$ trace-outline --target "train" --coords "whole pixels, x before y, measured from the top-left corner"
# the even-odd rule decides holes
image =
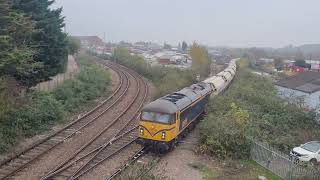
[[[183,137],[184,137],[194,128],[201,118],[205,111],[210,97],[218,95],[227,88],[235,76],[237,68],[236,63],[237,59],[232,59],[224,70],[213,76],[208,78],[203,81],[164,96],[148,104],[142,108],[139,120],[138,136],[137,143],[149,148],[154,151],[161,153],[167,152],[169,150],[174,148]]]

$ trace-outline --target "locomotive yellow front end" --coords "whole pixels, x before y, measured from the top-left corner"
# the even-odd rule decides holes
[[[139,136],[140,138],[149,139],[153,140],[166,142],[170,141],[176,137],[177,131],[175,121],[175,115],[164,114],[160,113],[152,112],[143,112],[141,116],[139,131]]]
[[[170,147],[170,143],[176,138],[179,131],[177,124],[176,125],[177,119],[177,113],[175,112],[176,108],[168,106],[169,104],[164,101],[156,101],[151,103],[143,108],[140,118],[139,125],[139,136],[138,143],[148,147],[152,147],[160,151],[167,151]]]
[[[150,148],[159,152],[165,152],[171,148],[175,147],[179,139],[183,137],[186,133],[194,127],[196,120],[203,112],[208,101],[209,96],[212,91],[211,86],[205,83],[197,83],[181,90],[167,95],[152,102],[144,107],[141,114],[140,118],[139,131],[139,138],[138,143]]]

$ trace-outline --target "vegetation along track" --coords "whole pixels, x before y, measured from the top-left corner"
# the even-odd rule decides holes
[[[135,141],[137,137],[136,133],[136,129],[138,128],[136,120],[138,116],[137,115],[145,101],[147,97],[148,91],[148,87],[144,80],[137,74],[128,69],[126,69],[134,78],[136,80],[137,90],[134,97],[127,105],[119,115],[107,126],[101,131],[97,133],[95,137],[93,138],[83,146],[75,151],[72,156],[69,157],[45,175],[42,179],[77,179],[99,165],[106,160],[110,158]],[[101,140],[97,139],[101,136],[105,137]]]
[[[92,123],[108,111],[120,101],[127,92],[130,85],[129,76],[126,69],[115,65],[107,63],[105,65],[110,67],[117,73],[120,78],[120,82],[113,94],[109,98],[105,99],[102,103],[84,115],[75,120],[67,125],[61,129],[53,133],[44,139],[36,143],[32,146],[17,154],[9,159],[5,161],[0,164],[0,179],[5,179],[16,174],[16,173],[20,171],[37,159],[50,151],[70,138],[75,135],[81,130]]]
[[[108,177],[107,176],[106,180],[111,180],[115,178],[116,177],[121,174],[122,170],[123,171],[137,160],[147,152],[147,149],[144,147],[143,147],[137,151],[129,160],[115,171]]]

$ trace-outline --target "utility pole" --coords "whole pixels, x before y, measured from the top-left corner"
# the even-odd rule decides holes
[[[103,56],[105,54],[106,44],[106,33],[104,31],[103,36],[103,44],[104,42],[103,49]]]

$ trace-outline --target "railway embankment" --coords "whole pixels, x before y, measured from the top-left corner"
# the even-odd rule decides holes
[[[260,176],[264,176],[268,179],[281,179],[250,159],[250,139],[254,138],[259,141],[266,142],[281,151],[288,153],[292,147],[305,141],[319,137],[318,127],[312,118],[312,113],[307,113],[294,104],[288,104],[278,98],[277,93],[270,79],[252,74],[246,65],[245,61],[240,61],[237,74],[231,86],[224,92],[210,101],[207,115],[196,128],[196,129],[183,140],[174,151],[170,152],[161,158],[151,170],[147,167],[154,160],[154,156],[145,156],[133,166],[123,173],[122,177],[139,177],[141,179],[147,178],[171,179],[256,179]],[[140,171],[146,172],[142,178]],[[301,126],[301,120],[305,125]]]
[[[111,76],[109,72],[99,66],[89,63],[91,57],[81,54],[78,59],[78,63],[80,64],[82,70],[73,80],[68,80],[52,91],[48,92],[38,91],[30,92],[24,99],[20,100],[24,104],[20,104],[14,107],[3,117],[1,117],[0,127],[0,151],[2,152],[1,161],[2,162],[38,141],[44,138],[49,134],[58,129],[61,125],[52,126],[56,123],[63,124],[74,118],[76,113],[85,111],[86,106],[91,106],[98,102],[92,101],[100,96],[109,95],[112,88]]]
[[[137,117],[140,108],[149,100],[154,88],[143,78],[135,72],[123,66],[107,61],[98,61],[93,56],[92,58],[100,68],[108,68],[112,77],[116,79],[116,83],[112,83],[112,93],[108,92],[108,96],[100,99],[95,107],[88,111],[82,113],[66,125],[58,126],[47,136],[32,146],[17,154],[11,159],[2,163],[0,167],[0,178],[12,177],[15,179],[28,179],[85,178],[89,177],[92,179],[105,176],[115,170],[124,159],[128,159],[139,147],[133,143],[136,137]],[[91,74],[95,77],[79,76],[86,80],[101,79],[94,74]],[[82,86],[82,90],[92,94],[93,89],[87,88]],[[108,167],[110,172],[106,171],[104,167]],[[71,92],[79,96],[78,92]],[[88,64],[87,60],[84,65]]]
[[[265,170],[251,160],[252,140],[266,143],[285,154],[289,154],[290,150],[295,146],[313,139],[318,139],[320,135],[318,130],[320,126],[315,122],[313,112],[306,112],[297,105],[288,103],[279,98],[271,79],[253,74],[247,66],[246,60],[240,60],[238,71],[233,83],[226,92],[216,97],[209,103],[208,114],[205,119],[199,125],[200,133],[197,151],[214,158],[230,167],[224,165],[220,166],[222,170],[215,168],[217,179],[221,179],[225,178],[230,179],[255,179],[259,176],[264,176],[268,179],[280,179],[279,177]]]
[[[287,153],[295,146],[311,139],[316,139],[320,137],[319,126],[315,120],[312,112],[306,112],[301,108],[295,104],[288,103],[279,98],[271,79],[253,74],[249,68],[240,66],[240,67],[234,82],[226,92],[219,96],[209,103],[209,114],[200,125],[201,131],[201,136],[200,140],[201,144],[200,150],[207,153],[223,158],[230,158],[239,159],[248,158],[250,149],[250,139],[254,139],[262,142],[265,142],[283,152]]]
[[[77,74],[78,74],[80,70],[75,58],[76,57],[72,55],[68,55],[68,60],[65,72],[64,73],[60,73],[55,76],[50,78],[50,80],[38,83],[36,86],[32,87],[32,89],[42,91],[51,91],[53,90],[62,84],[66,80],[75,78]]]

